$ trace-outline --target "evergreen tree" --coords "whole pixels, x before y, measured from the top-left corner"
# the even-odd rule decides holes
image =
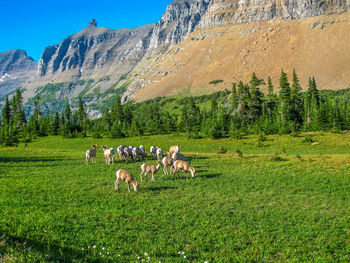
[[[14,122],[17,128],[22,132],[25,127],[27,122],[26,119],[25,113],[23,107],[23,101],[21,93],[19,89],[17,89],[12,103]]]
[[[10,125],[12,112],[10,104],[8,97],[8,95],[6,98],[4,107],[2,109],[2,121],[4,125]]]
[[[79,98],[78,111],[77,113],[79,122],[79,130],[81,131],[85,131],[86,129],[85,125],[85,121],[87,117],[86,111],[84,107],[83,102],[81,98]]]
[[[290,103],[291,96],[291,92],[290,83],[289,85],[287,74],[282,70],[280,78],[280,84],[279,88],[280,90],[279,97],[280,95],[280,100],[287,103]]]
[[[56,111],[54,114],[52,125],[52,134],[54,135],[58,135],[60,126],[60,120],[58,112]]]
[[[279,121],[280,123],[280,127],[279,129],[281,133],[289,132],[290,131],[292,127],[290,127],[290,121],[292,118],[292,112],[293,106],[291,98],[291,90],[290,85],[288,81],[287,75],[282,69],[280,80],[280,87],[279,85],[280,91],[279,95],[280,103],[279,111],[280,117]]]
[[[122,131],[122,125],[116,120],[113,125],[112,127],[111,136],[111,137],[115,139],[118,138],[124,138],[125,136],[125,135]]]
[[[300,93],[302,89],[299,80],[295,71],[294,69],[293,71],[293,79],[291,91],[291,101],[292,105],[291,112],[291,116],[290,116],[293,123],[294,129],[299,129],[301,125],[302,121],[303,111],[303,105],[302,100],[301,93]]]
[[[268,97],[271,98],[274,94],[274,89],[271,78],[272,77],[268,76],[268,87],[267,85],[268,93]]]
[[[317,88],[316,82],[314,76],[313,78],[309,78],[309,81],[308,96],[310,102],[313,98],[316,100],[318,106],[319,102],[319,92]]]
[[[112,106],[111,113],[111,119],[113,122],[117,121],[121,125],[124,120],[123,108],[121,102],[121,97],[119,96],[117,96],[114,105]]]
[[[236,89],[237,85],[236,83],[233,83],[231,95],[231,102],[232,112],[235,112],[237,110],[238,106],[239,98],[238,99],[237,87]]]
[[[187,132],[189,137],[191,137],[195,138],[199,136],[201,121],[201,116],[200,111],[195,102],[193,98],[191,97],[188,102],[185,106],[188,110],[187,121],[190,125],[187,126]]]
[[[71,121],[71,117],[72,113],[68,102],[67,101],[65,109],[62,116],[61,135],[66,138],[70,138],[73,136],[71,128],[72,128]]]
[[[105,133],[108,136],[110,136],[112,122],[110,112],[108,107],[107,107],[103,116],[103,125]]]
[[[269,119],[270,121],[272,116],[276,108],[277,103],[277,99],[275,94],[274,93],[274,89],[271,78],[269,75],[268,80],[268,85],[267,87],[268,91],[266,105],[266,112],[265,112]]]
[[[264,80],[262,79],[257,78],[256,74],[255,73],[254,71],[252,74],[252,77],[250,83],[249,81],[250,85],[257,87],[258,87],[265,84]]]
[[[256,120],[261,116],[262,112],[263,94],[260,90],[258,86],[252,85],[250,87],[250,95],[249,106],[250,112],[249,117],[253,119],[254,120]]]

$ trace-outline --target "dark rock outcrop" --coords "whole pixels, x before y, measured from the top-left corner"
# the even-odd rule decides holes
[[[88,26],[98,27],[97,26],[97,21],[95,19],[95,18],[91,20]]]

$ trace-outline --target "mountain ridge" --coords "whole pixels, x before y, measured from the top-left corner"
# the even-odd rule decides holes
[[[340,34],[346,35],[350,2],[345,0],[332,1],[270,0],[176,0],[169,4],[157,23],[131,29],[111,29],[97,26],[97,21],[93,18],[86,28],[65,38],[61,43],[46,48],[37,64],[36,77],[22,83],[25,98],[28,102],[40,95],[47,95],[52,99],[45,101],[49,110],[57,109],[57,101],[77,102],[78,97],[83,97],[87,105],[92,107],[94,111],[99,111],[100,104],[111,100],[116,94],[123,95],[123,102],[134,99],[138,101],[158,95],[169,95],[182,90],[192,90],[196,92],[213,92],[213,87],[208,84],[208,80],[223,78],[227,82],[214,88],[228,88],[229,75],[233,76],[232,81],[240,78],[244,81],[254,70],[264,76],[270,72],[274,75],[283,67],[280,63],[285,63],[285,67],[294,67],[317,76],[319,72],[325,72],[321,65],[314,67],[311,63],[309,67],[317,72],[311,72],[299,66],[292,56],[276,55],[282,50],[293,55],[293,49],[307,56],[312,48],[302,43],[313,43],[319,54],[325,54],[324,49],[331,50],[330,54],[340,58],[348,56],[348,46],[340,39]],[[342,76],[348,74],[346,70],[336,68],[341,71],[338,84],[332,81],[333,89],[349,85]],[[317,47],[318,43],[313,42],[306,34],[311,34],[314,38],[327,37],[328,30],[332,40],[321,39],[322,47]],[[327,68],[328,79],[336,75],[334,70]],[[296,26],[297,30],[285,30],[288,24]],[[269,68],[264,64],[278,65],[278,70]],[[278,33],[273,35],[269,27],[278,32],[284,32],[285,36]],[[326,81],[321,80],[320,88],[324,88]],[[224,54],[231,58],[231,62],[223,58]],[[333,53],[335,47],[341,54]],[[259,24],[263,25],[264,30],[259,30]],[[284,49],[285,42],[290,50]],[[342,18],[345,22],[337,23]],[[55,89],[49,89],[53,84]],[[298,45],[304,49],[299,50]]]
[[[24,83],[33,77],[35,73],[37,67],[37,63],[34,59],[27,55],[26,51],[19,49],[14,49],[7,51],[0,53],[0,99],[4,97],[9,93],[20,87]]]

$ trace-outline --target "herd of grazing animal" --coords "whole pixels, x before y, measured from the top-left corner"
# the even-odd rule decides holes
[[[140,166],[141,170],[140,178],[141,182],[143,175],[148,181],[147,173],[152,175],[151,180],[154,181],[154,176],[161,167],[163,168],[164,175],[168,175],[168,167],[170,167],[170,173],[174,173],[174,179],[176,178],[176,174],[179,174],[179,171],[183,171],[186,177],[186,181],[188,178],[188,171],[193,178],[196,173],[196,169],[190,166],[184,155],[180,153],[180,146],[171,146],[165,157],[163,151],[160,147],[150,146],[150,153],[152,159],[157,159],[157,166],[144,163]],[[124,159],[127,163],[130,157],[134,162],[137,160],[143,160],[148,156],[143,145],[137,147],[121,145],[116,149],[120,160]],[[130,192],[130,183],[134,187],[134,191],[137,191],[139,184],[134,178],[132,174],[120,168],[116,173],[115,190],[118,190],[119,181],[125,181],[128,187],[128,191]],[[110,148],[108,145],[104,145],[102,149],[104,153],[105,163],[109,165],[114,163],[114,155],[115,153],[114,148]],[[91,163],[96,163],[96,156],[98,145],[92,145],[90,150],[86,151],[85,165],[88,165],[91,158]]]

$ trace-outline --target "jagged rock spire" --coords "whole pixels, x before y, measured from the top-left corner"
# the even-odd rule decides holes
[[[89,25],[87,26],[97,27],[97,22],[94,17],[89,23]]]

